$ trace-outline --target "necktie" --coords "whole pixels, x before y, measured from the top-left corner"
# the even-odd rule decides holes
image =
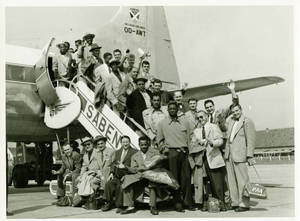
[[[120,161],[120,163],[123,163],[124,160],[126,155],[127,151],[123,149]]]
[[[99,152],[101,153],[101,160],[103,163],[103,151]]]
[[[202,139],[206,139],[205,127],[203,125],[202,128]]]
[[[210,114],[210,123],[213,123],[213,116],[214,115]]]

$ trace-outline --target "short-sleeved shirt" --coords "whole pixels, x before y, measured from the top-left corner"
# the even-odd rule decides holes
[[[63,55],[59,53],[60,54],[58,54],[54,57],[53,66],[53,70],[57,70],[59,75],[62,77],[66,77],[68,70],[68,64],[70,59],[70,55],[66,54]]]
[[[150,134],[152,134],[149,136],[156,136],[157,132],[157,127],[159,122],[167,117],[168,117],[168,112],[167,114],[166,106],[164,106],[157,110],[156,110],[152,107],[147,109],[143,111],[143,115],[145,126],[146,131]]]

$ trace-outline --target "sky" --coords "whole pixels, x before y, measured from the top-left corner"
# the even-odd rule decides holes
[[[245,115],[254,120],[257,130],[290,127],[294,127],[293,48],[293,8],[289,6],[165,6],[165,11],[174,52],[181,82],[187,82],[190,87],[224,82],[231,79],[238,80],[262,76],[276,75],[285,79],[284,83],[246,91],[239,93],[240,101]],[[72,42],[84,32],[96,30],[110,20],[119,7],[84,7],[70,8],[64,7],[24,8],[6,8],[6,43],[38,48],[42,48],[49,38],[54,35],[59,38],[64,38]],[[231,101],[230,95],[213,98],[217,109],[227,107]],[[199,107],[203,108],[202,100]]]

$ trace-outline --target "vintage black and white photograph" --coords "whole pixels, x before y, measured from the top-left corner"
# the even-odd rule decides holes
[[[295,217],[294,84],[294,5],[137,5],[107,5],[5,6],[5,100],[6,176],[6,219],[127,218],[182,218]]]

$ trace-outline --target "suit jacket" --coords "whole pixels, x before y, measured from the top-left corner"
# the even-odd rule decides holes
[[[62,167],[58,170],[59,174],[63,174],[65,173],[67,169],[71,172],[79,175],[82,163],[82,162],[80,154],[73,150],[71,158],[68,157],[64,155],[62,155]]]
[[[149,148],[147,152],[146,153],[146,157],[144,160],[142,151],[139,151],[132,156],[131,161],[131,168],[134,169],[147,169],[150,162],[155,160],[154,156],[160,156],[159,151],[153,148]]]
[[[235,162],[245,162],[247,161],[247,157],[253,157],[254,153],[256,137],[256,132],[254,124],[252,120],[242,115],[239,120],[237,125],[236,128],[232,142],[230,142],[230,138],[232,130],[235,120],[231,117],[228,118],[226,123],[228,130],[227,137],[227,141],[225,149],[225,156],[224,154],[225,159],[229,159],[229,156]]]
[[[226,108],[225,108],[217,110],[213,113],[213,119],[212,123],[217,124],[221,130],[223,132],[227,132],[226,131],[226,119],[230,116],[231,112],[230,107]],[[239,99],[238,97],[236,98],[233,97],[232,100],[232,104],[237,104],[239,103]],[[224,138],[226,138],[226,137],[225,133],[223,135]]]
[[[191,155],[193,153],[197,153],[197,151],[193,149],[197,148],[198,148],[199,154],[198,153],[194,158],[194,165],[190,158],[189,160],[192,167],[196,165],[202,166],[203,162],[202,157],[197,157],[197,155],[201,156],[202,154],[203,156],[203,150],[206,149],[206,155],[209,167],[212,169],[219,168],[225,166],[225,163],[220,150],[219,147],[223,144],[222,133],[217,125],[207,122],[204,127],[205,129],[206,138],[212,141],[213,145],[212,146],[208,145],[204,146],[200,145],[199,142],[203,139],[202,134],[202,128],[196,128],[193,133],[192,144],[196,144],[198,140],[198,146],[194,146],[192,147],[194,148],[190,150]]]
[[[112,72],[111,72],[107,82],[107,98],[114,106],[118,101],[119,91],[121,83],[121,82],[117,76]],[[123,82],[125,78],[125,74],[121,72],[119,72],[122,80]]]
[[[186,118],[190,121],[194,128],[196,128],[198,121],[196,118],[195,114],[190,110],[185,113]]]
[[[129,172],[127,168],[121,169],[116,167],[120,162],[123,149],[124,148],[120,148],[112,153],[110,161],[108,164],[108,165],[110,169],[110,173],[114,173],[117,177],[121,178],[122,177]],[[130,147],[129,147],[126,155],[124,159],[123,163],[126,167],[130,167],[131,165],[131,159],[132,155],[136,153],[138,151],[134,149]]]
[[[133,81],[132,77],[127,74],[124,79],[120,85],[119,90],[119,94],[118,98],[122,105],[126,106],[126,101],[128,96],[135,90],[136,86],[134,82]]]
[[[169,101],[173,100],[173,97],[171,92],[161,90],[160,92],[161,98],[161,106],[165,106],[168,105]]]
[[[126,105],[128,109],[129,115],[139,124],[143,127],[145,128],[142,112],[146,109],[147,109],[146,103],[143,96],[138,89],[135,89],[128,97],[126,103]],[[150,99],[152,96],[151,92],[148,90],[145,91],[150,95]]]

